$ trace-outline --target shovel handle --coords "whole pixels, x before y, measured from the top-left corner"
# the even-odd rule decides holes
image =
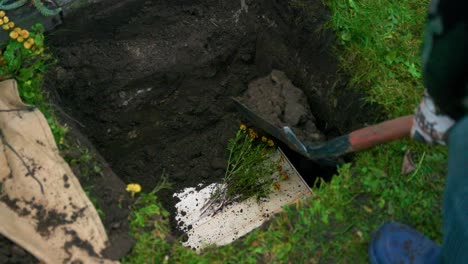
[[[349,138],[350,148],[348,152],[360,151],[377,145],[393,141],[405,137],[410,136],[413,119],[413,115],[406,116],[387,121],[374,125],[354,131],[349,134]]]

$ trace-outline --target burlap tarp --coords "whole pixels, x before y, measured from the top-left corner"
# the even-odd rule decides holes
[[[21,102],[15,80],[0,81],[0,233],[27,250],[40,260],[46,263],[110,263],[110,260],[103,259],[100,252],[108,245],[108,237],[96,210],[85,194],[79,182],[66,162],[60,156],[51,131],[46,120],[40,111]]]

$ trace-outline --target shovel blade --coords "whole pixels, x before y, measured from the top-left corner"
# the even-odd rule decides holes
[[[237,99],[232,97],[232,101],[233,100],[238,111],[257,127],[274,137],[286,145],[291,149],[299,153],[308,158],[310,158],[307,152],[307,149],[303,143],[301,142],[290,128],[286,126],[281,128],[274,125],[270,123],[261,117],[256,114],[249,108],[244,104]]]

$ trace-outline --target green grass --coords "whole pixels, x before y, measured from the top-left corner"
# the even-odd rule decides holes
[[[429,1],[425,0],[419,1],[404,0],[400,1],[377,0],[373,1],[335,0],[328,0],[328,5],[334,13],[329,25],[337,32],[337,37],[340,44],[340,63],[346,73],[350,73],[352,85],[368,91],[368,100],[382,106],[389,117],[394,117],[412,113],[414,108],[420,100],[423,91],[421,83],[420,48],[423,31],[423,26]]]
[[[441,242],[441,199],[445,178],[447,153],[444,147],[430,147],[407,140],[403,140],[357,154],[353,163],[342,165],[333,180],[314,189],[314,195],[295,205],[287,207],[284,213],[277,215],[267,227],[255,231],[233,245],[217,248],[210,248],[200,255],[177,244],[166,242],[163,234],[167,231],[167,221],[160,218],[146,222],[147,232],[141,232],[141,226],[132,229],[139,242],[131,255],[124,263],[158,263],[163,261],[181,263],[255,263],[259,262],[286,263],[367,263],[367,246],[373,230],[386,221],[394,220],[409,224],[422,231],[431,238]],[[367,93],[367,100],[382,107],[385,117],[390,118],[411,114],[421,98],[422,88],[419,53],[428,1],[402,0],[398,1],[380,0],[325,0],[333,14],[329,27],[336,31],[338,42],[336,49],[343,72],[351,77],[351,89],[362,89]],[[407,149],[411,151],[415,157],[416,170],[408,175],[401,175],[402,160]],[[132,222],[141,214],[148,220],[147,207],[136,207]],[[308,12],[307,0],[290,0],[296,7]],[[166,216],[159,205],[152,209],[155,215]]]

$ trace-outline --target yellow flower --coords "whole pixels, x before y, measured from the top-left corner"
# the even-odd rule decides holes
[[[32,38],[30,38],[26,41],[32,45],[35,43],[34,39]]]
[[[261,142],[266,142],[269,140],[264,136],[262,136],[261,140],[263,141]]]
[[[135,194],[140,192],[142,188],[141,187],[139,184],[135,183],[132,183],[127,185],[126,190],[127,192],[131,193],[131,195],[133,198]]]
[[[9,30],[10,28],[7,24],[3,24],[5,25],[2,25],[2,28],[5,30]]]
[[[11,21],[11,22],[8,23],[9,28],[14,28],[15,24],[15,23]]]
[[[22,34],[20,35],[24,38],[28,38],[29,36],[29,31],[23,29],[20,34]]]
[[[16,27],[14,30],[15,32],[20,33],[22,29],[20,27]]]
[[[256,130],[250,129],[249,130],[249,136],[251,139],[255,139],[259,136],[258,135],[255,131]]]
[[[240,130],[245,131],[247,128],[245,124],[241,124],[240,126]]]
[[[10,21],[8,17],[6,15],[4,18],[3,16],[3,21],[4,23],[8,23]]]
[[[24,41],[24,38],[19,36],[18,38],[17,36],[17,41],[21,43],[22,42]]]
[[[30,49],[32,45],[28,42],[24,42],[23,44],[24,48],[29,49]]]
[[[10,35],[10,38],[14,39],[18,38],[18,33],[13,31],[14,32],[10,32],[9,37]]]
[[[275,145],[273,140],[269,139],[271,140],[268,140],[267,144],[268,146],[273,147]]]
[[[0,18],[2,18],[7,14],[3,11],[4,10],[0,11]]]

